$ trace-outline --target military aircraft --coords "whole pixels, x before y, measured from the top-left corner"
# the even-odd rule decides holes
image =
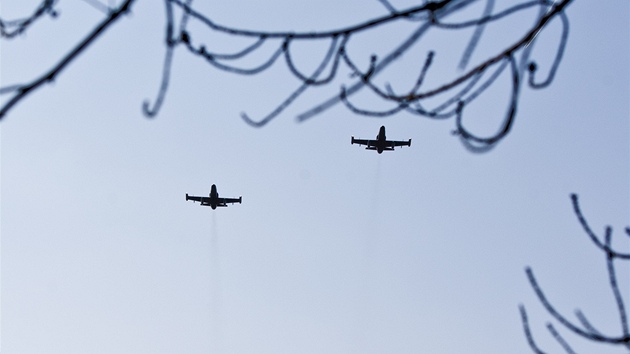
[[[202,206],[210,206],[214,211],[218,207],[228,207],[227,203],[242,203],[242,197],[236,198],[220,198],[215,184],[211,185],[211,191],[208,197],[190,196],[186,193],[186,201],[191,200],[194,202],[200,202]]]
[[[352,135],[351,140],[351,144],[367,145],[366,150],[376,150],[380,154],[384,151],[394,150],[394,147],[399,146],[411,146],[411,138],[407,141],[396,141],[386,140],[385,127],[382,125],[375,140],[355,139]]]

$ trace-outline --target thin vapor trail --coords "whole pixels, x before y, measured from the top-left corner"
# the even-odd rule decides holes
[[[217,215],[213,211],[212,216],[210,247],[210,302],[211,340],[213,352],[219,353],[223,352],[223,344],[222,340],[223,336],[224,321],[223,310],[221,275],[219,237]]]

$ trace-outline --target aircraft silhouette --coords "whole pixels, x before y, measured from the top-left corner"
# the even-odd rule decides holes
[[[386,140],[385,127],[382,125],[375,140],[355,139],[353,135],[351,138],[351,144],[367,145],[366,150],[376,150],[380,154],[384,151],[393,151],[396,146],[411,146],[411,138],[407,141],[396,141]]]
[[[192,196],[186,195],[186,201],[191,200],[194,202],[200,202],[202,206],[210,206],[214,211],[218,207],[228,207],[227,203],[242,203],[242,195],[238,198],[220,198],[215,184],[211,185],[211,191],[208,197]]]

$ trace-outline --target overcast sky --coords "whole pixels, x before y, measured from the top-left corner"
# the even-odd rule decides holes
[[[531,353],[521,327],[518,304],[525,304],[537,342],[549,353],[563,352],[544,327],[550,319],[530,288],[523,268],[531,266],[550,300],[570,319],[579,307],[602,333],[621,334],[616,307],[607,280],[605,259],[584,234],[573,213],[569,195],[577,192],[586,217],[599,235],[611,224],[618,248],[627,249],[622,230],[629,223],[630,9],[628,1],[575,0],[567,9],[571,31],[561,67],[549,89],[531,90],[524,85],[512,133],[487,154],[471,154],[452,133],[454,120],[431,120],[402,113],[387,119],[361,118],[339,105],[301,124],[294,117],[339,91],[339,84],[353,82],[345,73],[340,82],[306,95],[264,128],[252,128],[239,117],[241,111],[259,119],[275,108],[298,84],[281,60],[264,75],[244,77],[218,71],[180,48],[175,53],[169,90],[158,117],[148,120],[140,110],[145,99],[153,102],[160,83],[164,49],[164,5],[157,1],[137,1],[132,10],[52,83],[33,93],[1,121],[1,349],[3,354],[97,353]],[[269,2],[231,1],[199,8],[219,23],[250,29],[305,30],[338,28],[387,13],[379,0],[302,2],[278,0]],[[2,42],[0,86],[23,82],[48,69],[105,16],[88,1],[60,2],[58,20],[44,19],[20,38]],[[506,77],[466,114],[471,126],[492,131],[507,108]],[[479,63],[495,43],[520,37],[536,12],[529,12],[511,24],[487,32],[472,60]],[[441,33],[418,50],[418,59],[440,42],[435,61],[450,63],[453,74],[469,34],[439,42]],[[356,51],[365,51],[365,65],[374,46],[398,44],[412,29],[396,26],[358,38]],[[412,145],[379,155],[350,143],[350,137],[373,139],[384,124],[389,139],[412,139]],[[214,183],[224,197],[243,197],[243,203],[215,210],[185,201],[185,194],[206,196]],[[557,22],[542,34],[534,58],[547,69],[561,28]],[[2,3],[0,18],[19,18],[31,12],[38,0]],[[306,66],[326,50],[319,42],[296,47],[296,60]],[[578,353],[623,352],[620,348],[596,346],[562,332]],[[206,39],[218,51],[236,48],[233,41],[213,37],[191,21],[191,33]],[[391,74],[415,77],[423,58],[403,65]],[[618,264],[623,297],[629,300],[627,264]],[[412,2],[391,1],[402,8]],[[469,11],[481,13],[481,3]]]

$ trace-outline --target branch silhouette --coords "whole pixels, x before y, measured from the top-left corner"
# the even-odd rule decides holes
[[[111,26],[124,14],[130,11],[131,6],[135,0],[126,0],[117,8],[112,10],[106,18],[100,23],[80,42],[73,48],[57,63],[47,72],[29,83],[8,86],[0,88],[0,94],[14,94],[11,98],[0,107],[0,120],[19,102],[25,98],[36,89],[47,83],[51,82],[70,64],[93,43]],[[39,10],[43,8],[41,11],[55,13],[53,9],[54,1],[44,1],[42,5],[35,14],[28,19],[21,21],[13,33],[25,31],[27,27],[40,17]]]
[[[11,39],[25,33],[29,27],[48,14],[53,18],[57,17],[57,12],[54,8],[54,5],[58,2],[55,0],[44,0],[34,11],[31,15],[23,19],[5,20],[0,17],[0,38]]]
[[[282,62],[286,65],[287,71],[299,84],[270,112],[258,118],[242,113],[241,118],[251,126],[262,127],[278,117],[304,93],[311,88],[332,85],[335,79],[346,81],[340,74],[343,68],[351,72],[349,82],[340,84],[334,95],[297,115],[298,122],[305,121],[340,103],[355,114],[374,117],[387,117],[403,112],[432,119],[455,119],[455,135],[459,137],[466,147],[476,152],[487,151],[508,135],[517,113],[519,95],[524,84],[533,89],[543,89],[551,84],[560,65],[568,38],[569,24],[565,10],[574,0],[520,0],[506,8],[495,11],[495,0],[449,0],[421,1],[419,5],[400,10],[386,0],[377,0],[382,6],[383,15],[337,29],[305,32],[287,31],[259,31],[227,26],[218,23],[195,7],[192,0],[164,0],[165,14],[165,52],[160,85],[154,102],[145,101],[141,107],[146,117],[155,117],[166,99],[175,50],[181,49],[207,63],[211,68],[239,75],[257,75]],[[425,61],[416,67],[405,67],[406,71],[418,78],[409,87],[395,90],[385,75],[386,70],[405,54],[418,47],[421,40],[432,30],[459,31],[472,29],[472,34],[456,68],[460,71],[452,78],[442,78],[441,82],[430,84],[424,79],[428,76],[441,77],[434,68],[440,53],[428,47]],[[13,85],[0,88],[0,94],[14,94],[0,108],[0,120],[17,103],[34,90],[55,77],[131,7],[135,0],[126,0],[117,8],[109,8],[95,0],[84,1],[107,13],[106,18],[80,43],[49,71],[30,83]],[[466,109],[502,76],[509,78],[513,85],[506,112],[495,133],[488,136],[479,136],[468,129],[463,119]],[[525,11],[538,13],[531,26],[504,49],[483,56],[474,67],[467,69],[472,57],[490,24],[506,22]],[[366,57],[352,52],[349,48],[359,34],[367,31],[382,30],[399,23],[408,23],[413,26],[405,39],[388,52]],[[537,62],[530,58],[537,39],[556,18],[562,29],[553,60],[546,74],[540,75]],[[31,16],[25,19],[8,21],[0,20],[2,39],[12,38],[25,31],[46,14],[55,15],[55,0],[43,0]],[[329,47],[322,52],[316,69],[309,73],[299,69],[300,63],[294,58],[296,42],[323,41],[328,41]],[[351,98],[364,88],[392,107],[379,110],[362,107]],[[207,42],[203,39],[208,32],[242,40],[246,43],[239,51],[223,51],[216,42]],[[240,60],[258,55],[269,50],[269,54],[260,63],[243,67]],[[466,9],[481,3],[483,11],[476,16]],[[369,66],[363,69],[360,64],[369,58]],[[466,20],[451,21],[454,17],[461,18],[464,13]],[[188,27],[188,22],[194,22],[195,26]],[[439,102],[430,104],[429,98]]]
[[[580,223],[591,240],[605,255],[610,288],[613,294],[618,313],[621,330],[621,334],[615,335],[605,335],[594,327],[581,310],[576,310],[575,314],[579,323],[572,322],[566,317],[558,312],[544,293],[535,277],[532,268],[526,267],[526,274],[532,288],[546,311],[563,327],[578,336],[594,342],[624,346],[630,350],[630,334],[628,320],[624,302],[618,285],[615,265],[615,261],[630,259],[627,254],[621,253],[612,249],[612,230],[611,226],[606,226],[603,242],[593,233],[581,211],[576,194],[572,194],[571,197],[575,213]],[[524,306],[520,305],[521,320],[527,340],[532,350],[536,353],[545,353],[536,344],[530,329],[528,317]],[[568,343],[556,330],[551,323],[547,323],[547,328],[566,353],[575,353]],[[630,235],[629,228],[626,228],[626,233]]]
[[[516,115],[520,89],[524,81],[532,88],[539,89],[549,86],[557,72],[568,37],[568,20],[564,10],[573,0],[555,2],[544,0],[522,2],[493,14],[494,0],[486,0],[484,11],[480,17],[463,22],[449,23],[447,18],[460,13],[478,0],[446,0],[430,2],[404,10],[399,10],[386,1],[380,0],[387,13],[381,17],[336,30],[316,32],[271,32],[247,30],[220,25],[188,4],[178,0],[170,0],[173,4],[212,31],[232,36],[252,39],[252,44],[235,54],[213,54],[204,43],[191,44],[194,37],[191,33],[185,32],[185,47],[192,54],[203,58],[211,65],[217,69],[243,75],[255,75],[274,65],[279,57],[283,55],[290,73],[302,83],[289,96],[268,114],[256,120],[244,112],[241,117],[251,126],[262,127],[278,116],[303,93],[311,87],[324,85],[336,78],[340,64],[349,69],[355,82],[341,87],[336,95],[299,115],[297,120],[304,121],[339,103],[344,104],[352,113],[375,117],[385,117],[404,112],[435,119],[456,118],[456,128],[454,133],[460,137],[465,146],[476,152],[487,151],[508,134]],[[379,85],[373,79],[413,47],[433,28],[449,30],[476,28],[458,66],[462,69],[466,67],[475,48],[488,24],[509,19],[513,15],[533,8],[539,8],[539,18],[525,34],[506,49],[492,56],[452,80],[436,87],[424,88],[423,80],[435,59],[435,51],[429,51],[426,62],[418,68],[418,79],[412,87],[400,94],[395,93],[390,84]],[[467,105],[480,96],[503,72],[509,66],[513,85],[507,113],[495,134],[487,137],[479,137],[465,127],[462,117]],[[418,23],[415,30],[396,48],[381,58],[372,54],[369,67],[363,72],[356,63],[364,58],[353,58],[348,50],[348,46],[356,34],[366,30],[389,25],[399,21],[413,21]],[[537,64],[529,57],[537,37],[555,17],[561,18],[562,32],[554,61],[545,79],[536,83]],[[291,44],[296,41],[322,40],[327,38],[331,43],[328,51],[312,75],[304,74],[297,69],[290,50]],[[392,104],[392,108],[381,111],[362,108],[351,102],[350,97],[365,87],[379,98]],[[268,59],[256,67],[246,69],[230,63],[261,48],[265,44],[278,46]],[[424,108],[423,101],[437,96],[446,97],[435,109]],[[319,77],[327,68],[329,74],[324,78]],[[528,64],[519,66],[517,62]]]

